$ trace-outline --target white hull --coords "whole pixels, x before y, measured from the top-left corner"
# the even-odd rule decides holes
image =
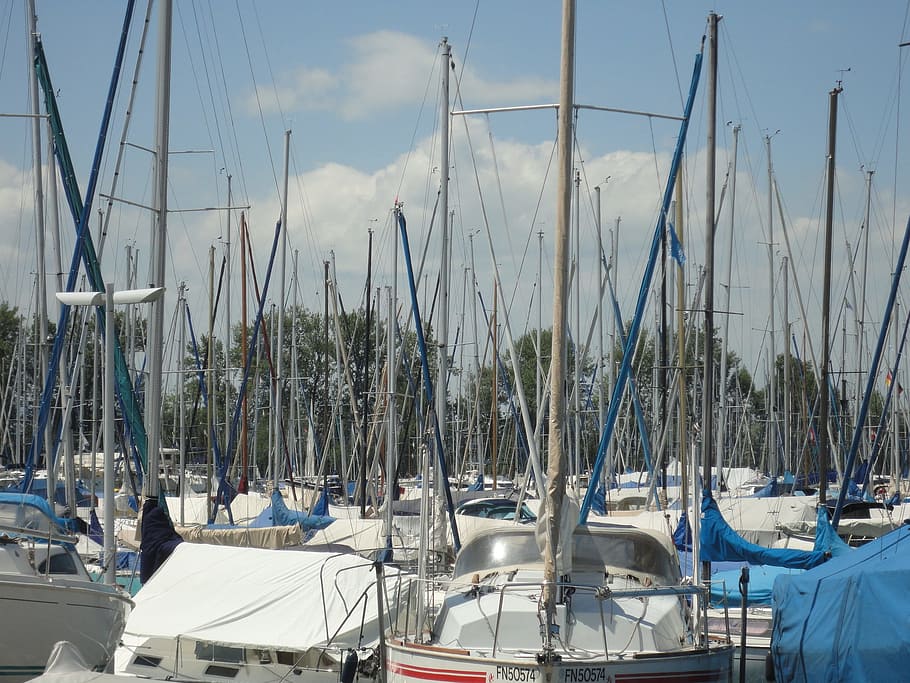
[[[103,669],[111,659],[120,637],[130,608],[130,600],[120,592],[102,585],[57,576],[53,577],[0,576],[0,612],[2,619],[0,630],[0,679],[6,683],[17,683],[28,680],[42,673],[55,643],[61,640],[70,641],[76,646],[87,664],[94,669]]]
[[[387,683],[620,683],[624,681],[640,683],[676,682],[697,683],[720,682],[729,683],[732,679],[730,647],[713,648],[709,650],[686,649],[665,653],[641,653],[625,657],[564,659],[551,665],[537,663],[534,652],[528,652],[522,656],[495,658],[480,657],[466,650],[419,645],[391,641],[386,644]]]

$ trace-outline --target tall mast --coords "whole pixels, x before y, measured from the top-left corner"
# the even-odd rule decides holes
[[[573,471],[574,477],[574,490],[578,493],[580,489],[581,465],[581,371],[581,361],[580,357],[582,352],[580,310],[581,306],[580,241],[580,173],[576,168],[575,175],[575,238],[574,269],[574,289],[575,301],[574,332],[573,377],[574,397],[573,401],[574,425]]]
[[[792,472],[792,452],[790,419],[792,394],[791,387],[790,338],[789,305],[789,290],[788,257],[782,256],[783,298],[782,326],[783,332],[783,357],[784,361],[783,370],[784,399],[783,414],[784,449],[784,465],[786,471]]]
[[[449,219],[448,196],[449,166],[449,75],[451,59],[451,50],[446,37],[443,37],[440,45],[442,78],[440,112],[440,164],[439,215],[442,221],[441,253],[436,338],[438,346],[437,357],[437,376],[435,402],[436,417],[442,437],[442,446],[445,450],[447,429],[446,424],[447,394],[446,386],[448,353],[447,348],[448,325],[449,247]],[[445,457],[445,453],[440,453],[437,457],[441,460]],[[442,487],[438,486],[436,490],[437,495],[441,493]],[[438,483],[440,468],[436,467]]]
[[[323,444],[322,457],[328,457],[327,448],[329,441],[329,433],[333,426],[329,424],[330,417],[329,400],[329,302],[329,261],[323,261],[324,272],[323,276],[324,302],[323,336],[323,377],[322,434]],[[344,491],[347,496],[346,476],[342,469],[342,480],[345,486]]]
[[[480,341],[478,337],[477,297],[477,284],[473,243],[474,231],[469,236],[469,241],[471,264],[471,284],[473,333],[474,343],[474,369],[476,389],[478,397],[481,374],[480,357]],[[472,429],[474,436],[474,451],[475,461],[480,472],[483,472],[483,464],[481,460],[481,443],[480,412],[476,406],[473,412],[474,417]]]
[[[274,442],[273,487],[277,491],[279,475],[282,459],[282,448],[283,442],[281,434],[282,417],[282,384],[284,380],[283,363],[284,307],[286,279],[287,239],[288,230],[287,221],[288,187],[289,165],[290,130],[285,130],[284,157],[284,168],[281,211],[281,242],[279,304],[277,308],[277,332],[275,344],[277,358],[276,363],[274,390],[274,410],[273,433]]]
[[[363,366],[360,377],[360,395],[362,417],[360,423],[360,438],[361,454],[359,486],[360,510],[362,518],[366,516],[367,458],[368,383],[370,352],[370,345],[369,341],[371,329],[370,315],[371,303],[371,274],[373,230],[369,227],[367,276],[364,296],[365,312],[364,344],[363,353]]]
[[[596,223],[598,244],[597,259],[597,276],[598,290],[597,309],[598,331],[598,358],[595,376],[597,380],[598,396],[598,432],[603,431],[604,415],[604,398],[603,365],[604,354],[603,343],[603,251],[601,209],[601,185],[595,186],[596,198],[595,208],[596,212]],[[589,485],[597,485],[597,482],[589,482]]]
[[[240,344],[245,364],[247,345],[247,312],[246,308],[247,300],[246,265],[246,228],[245,215],[241,211],[240,220],[240,248],[241,256],[240,260],[241,274],[241,317]],[[238,489],[239,493],[248,493],[248,405],[247,400],[248,392],[244,391],[242,401],[240,451],[241,472]],[[241,370],[246,373],[246,366]]]
[[[540,424],[540,413],[542,409],[543,386],[542,367],[542,348],[541,344],[543,323],[542,266],[543,236],[542,229],[538,234],[538,267],[537,280],[538,314],[536,368],[536,404],[535,424]],[[542,450],[542,432],[534,435],[539,454]],[[476,312],[475,314],[475,332],[476,330]],[[473,277],[473,262],[472,264],[472,279]]]
[[[167,238],[167,198],[171,59],[172,0],[162,0],[159,6],[159,24],[157,78],[156,137],[154,163],[155,168],[153,194],[155,198],[155,209],[151,239],[151,260],[149,278],[151,287],[164,287]],[[158,465],[160,451],[161,413],[161,393],[163,362],[163,343],[165,291],[161,296],[150,304],[149,337],[149,374],[145,405],[148,440],[148,469],[144,482],[144,493],[146,497],[157,498],[159,490]]]
[[[689,498],[689,483],[688,430],[687,426],[688,418],[686,377],[687,377],[686,362],[685,287],[685,271],[683,263],[679,263],[677,269],[676,293],[677,297],[677,346],[679,362],[679,399],[678,442],[681,483],[682,510],[687,511]],[[676,178],[675,191],[676,195],[675,206],[675,228],[681,249],[684,249],[684,222],[682,169]]]
[[[729,316],[732,285],[732,271],[733,245],[735,229],[735,208],[738,147],[738,139],[741,128],[740,124],[734,124],[733,129],[733,149],[731,166],[730,227],[727,243],[727,253],[723,310],[724,314],[723,323],[722,346],[720,361],[720,374],[719,415],[718,436],[716,452],[716,466],[719,477],[722,471],[723,457],[726,446],[727,416],[727,358],[729,338]]]
[[[843,90],[839,83],[829,94],[829,127],[827,165],[827,189],[826,206],[822,314],[822,354],[819,389],[820,397],[818,441],[819,445],[819,482],[818,499],[819,505],[826,506],[827,496],[827,473],[829,462],[829,396],[830,334],[829,325],[833,219],[835,156],[838,94]]]
[[[206,453],[206,519],[212,520],[213,507],[212,502],[212,494],[214,443],[212,436],[215,432],[215,414],[214,389],[215,385],[213,364],[214,356],[214,297],[215,283],[214,270],[215,248],[212,244],[209,249],[208,288],[208,343],[205,356],[206,360],[205,376],[207,393],[206,418],[207,422],[206,437],[207,448]]]
[[[548,473],[546,489],[547,523],[547,552],[544,558],[544,597],[546,616],[546,652],[552,653],[551,633],[556,617],[557,550],[559,546],[560,514],[565,493],[565,454],[564,447],[566,412],[564,386],[566,370],[565,359],[568,288],[569,243],[571,210],[572,120],[574,97],[575,7],[575,0],[563,0],[557,152],[557,200],[554,267],[553,318],[550,367],[550,403],[548,449]]]
[[[36,253],[36,301],[35,312],[37,325],[36,336],[41,385],[46,384],[48,368],[48,351],[47,342],[48,336],[45,250],[45,232],[44,199],[42,179],[41,124],[37,77],[34,66],[35,60],[35,43],[37,35],[37,23],[35,11],[34,0],[29,0],[27,8],[29,63],[29,88],[31,109],[32,145],[34,183]],[[51,431],[47,428],[44,432],[44,443],[48,482],[47,494],[49,502],[53,505],[56,489],[56,469],[52,467],[52,444]],[[66,433],[63,438],[70,438]]]
[[[498,418],[498,386],[499,380],[498,321],[497,317],[498,309],[498,288],[494,282],[493,310],[491,323],[492,349],[492,371],[493,379],[491,395],[491,466],[492,488],[496,489],[497,472],[498,442],[499,429]]]
[[[227,205],[225,249],[225,306],[224,383],[225,388],[224,397],[224,413],[225,417],[223,449],[226,457],[230,455],[227,450],[230,439],[231,428],[230,424],[231,406],[230,390],[231,384],[231,360],[230,351],[232,342],[231,321],[231,307],[232,303],[231,290],[231,228],[232,176],[227,174]]]
[[[704,369],[702,405],[703,473],[703,486],[707,488],[711,485],[712,458],[714,451],[714,338],[714,248],[715,226],[716,112],[717,69],[717,27],[719,16],[712,12],[708,18],[708,43],[709,47],[707,137],[706,150],[706,240],[705,275],[704,356]],[[710,563],[703,562],[701,579],[706,580],[710,579]]]
[[[776,362],[774,287],[775,275],[774,271],[773,218],[773,173],[771,151],[771,135],[766,135],[765,139],[767,152],[768,194],[769,234],[768,248],[769,268],[769,331],[770,339],[769,344],[770,368],[768,410],[769,426],[768,436],[769,440],[769,466],[773,477],[779,473],[777,451],[776,426],[775,422],[776,416],[775,408],[776,396]]]
[[[856,330],[857,342],[856,347],[857,377],[861,378],[863,373],[864,335],[867,273],[868,269],[868,247],[871,213],[871,198],[873,170],[867,170],[866,175],[866,204],[864,222],[863,249],[863,266],[860,293],[860,299],[856,308]],[[856,383],[856,401],[857,411],[862,401],[863,388],[862,382],[859,378]],[[864,448],[865,442],[861,442],[860,448]]]
[[[386,469],[386,547],[391,554],[392,540],[392,527],[394,491],[397,486],[397,414],[395,391],[397,386],[397,369],[398,363],[396,341],[396,324],[398,237],[399,213],[400,209],[397,204],[393,210],[393,218],[391,228],[392,256],[391,281],[387,296],[387,381],[387,412]]]
[[[185,283],[181,281],[178,291],[179,324],[178,333],[178,408],[179,430],[179,468],[178,472],[179,482],[178,492],[179,496],[179,523],[182,527],[185,523],[185,510],[186,488],[185,474],[186,468],[185,417],[185,351],[186,347],[185,336],[185,330],[187,322],[187,308],[185,296]]]

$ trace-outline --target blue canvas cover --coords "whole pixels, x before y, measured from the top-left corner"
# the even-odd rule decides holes
[[[849,681],[854,682],[900,680],[910,660],[910,641],[907,637],[908,614],[907,583],[910,576],[910,528],[906,525],[801,575],[779,577],[774,583],[772,651],[776,680],[800,682],[817,681]]]
[[[293,511],[288,508],[280,492],[276,490],[271,493],[271,507],[264,510],[249,526],[256,528],[270,526],[287,526],[299,524],[304,531],[313,531],[325,528],[334,521],[333,517],[322,515],[308,515],[304,512]]]
[[[773,585],[779,575],[787,575],[800,571],[786,568],[763,565],[749,565],[748,606],[766,606],[771,605]],[[725,605],[731,608],[742,606],[742,593],[740,585],[742,566],[715,572],[712,564],[710,605],[717,607]]]
[[[827,507],[822,506],[818,508],[817,517],[816,534],[814,544],[814,550],[827,553],[832,557],[837,557],[852,552],[854,549],[841,539],[830,523]]]
[[[11,491],[0,492],[0,507],[4,512],[0,517],[7,522],[24,530],[33,529],[37,535],[43,536],[48,528],[56,534],[68,535],[76,531],[75,519],[69,518],[62,518],[57,516],[46,499],[34,494]]]
[[[680,551],[692,551],[692,530],[688,523],[687,512],[684,510],[681,514],[677,527],[672,536],[675,547]]]
[[[710,562],[721,561],[741,561],[759,565],[768,565],[798,569],[809,569],[823,563],[827,558],[825,553],[817,551],[802,551],[786,549],[768,548],[745,541],[727,524],[720,511],[715,500],[710,496],[710,491],[705,491],[701,506],[702,516],[699,535],[701,560]]]

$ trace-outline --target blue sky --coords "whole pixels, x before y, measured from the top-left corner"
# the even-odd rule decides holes
[[[558,95],[559,2],[238,2],[175,2],[171,151],[208,150],[198,155],[172,155],[170,205],[174,210],[225,205],[228,173],[232,174],[235,205],[247,205],[261,279],[278,211],[284,130],[291,128],[289,248],[299,250],[299,302],[321,309],[321,263],[335,253],[341,295],[350,309],[360,300],[365,272],[367,229],[375,228],[374,287],[390,282],[390,208],[396,196],[405,204],[415,253],[422,250],[438,180],[438,42],[444,34],[452,47],[461,100],[465,108],[555,102]],[[678,115],[710,10],[724,15],[720,25],[718,194],[731,158],[732,122],[740,124],[730,341],[752,371],[761,375],[769,296],[767,178],[764,136],[771,134],[775,176],[784,201],[809,321],[802,323],[793,291],[788,311],[797,337],[819,336],[820,260],[828,92],[842,79],[839,131],[834,301],[847,292],[846,241],[861,242],[866,168],[875,170],[868,287],[867,344],[874,340],[890,277],[894,241],[900,239],[908,211],[906,101],[901,101],[900,43],[908,39],[905,2],[613,2],[578,1],[576,102]],[[552,152],[555,114],[549,111],[470,118],[470,145],[461,118],[453,119],[452,316],[460,315],[464,269],[470,261],[468,234],[484,227],[475,180],[475,167],[517,333],[536,326],[537,232],[544,231],[544,319],[549,318],[553,224]],[[597,244],[590,210],[594,186],[611,176],[601,192],[605,231],[620,215],[619,296],[625,314],[631,311],[678,124],[610,114],[582,113],[577,133],[582,184],[582,318],[592,312]],[[124,2],[39,2],[39,24],[81,186],[85,186],[123,14]],[[30,128],[22,121],[0,121],[0,297],[27,311],[35,269]],[[224,253],[225,213],[174,213],[170,219],[168,275],[187,282],[196,320],[204,320],[208,248]],[[24,42],[24,2],[0,2],[0,111],[24,112],[28,106]],[[688,282],[704,255],[704,77],[689,136],[686,165]],[[140,278],[147,267],[149,216],[121,204],[114,208],[103,270],[123,287],[125,245],[140,249]],[[156,9],[143,61],[129,143],[152,146]],[[148,154],[132,146],[125,155],[118,196],[149,203]],[[108,193],[127,100],[129,76],[121,88],[100,190]],[[480,234],[474,241],[479,285],[488,304],[492,298],[491,260]],[[725,272],[729,203],[721,213],[716,251],[718,278]],[[139,2],[124,73],[132,75],[144,5]],[[785,253],[775,213],[775,284],[781,287],[780,256]],[[427,272],[435,277],[439,252],[437,228],[428,249]],[[63,212],[64,264],[70,260],[72,226]]]

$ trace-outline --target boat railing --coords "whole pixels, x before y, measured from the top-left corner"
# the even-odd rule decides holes
[[[664,586],[645,587],[630,589],[613,589],[607,586],[564,582],[556,582],[552,584],[537,582],[511,582],[499,587],[499,598],[495,623],[493,644],[491,656],[495,656],[499,646],[499,635],[503,606],[506,593],[523,589],[536,588],[541,590],[540,596],[547,585],[554,585],[559,594],[584,592],[591,594],[598,604],[604,653],[609,653],[607,637],[606,619],[604,613],[604,603],[610,600],[632,598],[632,599],[671,596],[683,598],[692,596],[703,600],[707,599],[708,591],[705,587],[694,585]],[[542,603],[538,603],[538,612],[542,609]],[[541,637],[546,639],[543,632]]]

